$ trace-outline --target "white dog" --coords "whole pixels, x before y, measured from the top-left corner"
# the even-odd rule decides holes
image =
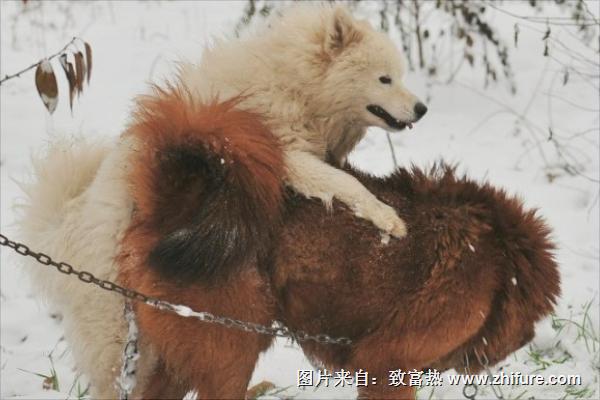
[[[263,115],[272,131],[279,137],[285,149],[288,185],[305,196],[319,198],[329,205],[334,197],[352,209],[357,215],[374,223],[378,228],[397,237],[406,235],[406,226],[393,209],[380,201],[353,177],[326,163],[327,159],[338,167],[344,164],[348,155],[363,137],[368,127],[376,126],[389,130],[401,130],[421,118],[427,111],[427,107],[402,85],[403,65],[398,49],[386,35],[375,30],[365,21],[355,20],[344,7],[299,6],[291,8],[260,33],[244,40],[220,42],[205,52],[199,65],[183,64],[180,79],[183,86],[202,97],[217,95],[221,98],[243,94],[248,96],[241,106]]]

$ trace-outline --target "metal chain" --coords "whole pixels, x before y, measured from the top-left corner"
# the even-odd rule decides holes
[[[504,400],[504,397],[501,389],[492,383],[494,381],[492,372],[489,366],[489,360],[484,350],[480,355],[476,348],[474,350],[475,356],[477,357],[478,361],[484,368],[488,376],[489,376],[492,390],[497,399]]]
[[[128,330],[126,343],[123,349],[122,358],[123,362],[120,375],[117,380],[117,384],[119,391],[119,400],[128,400],[136,385],[136,377],[137,361],[140,357],[138,349],[138,329],[135,318],[135,315],[131,301],[127,298],[124,305],[124,317],[127,323]]]
[[[463,396],[468,399],[471,400],[476,400],[476,398],[478,391],[478,385],[473,382],[469,383],[468,383],[463,386]],[[465,367],[465,372],[469,375],[471,374],[470,365],[468,355],[465,351],[464,353]]]
[[[64,262],[57,262],[44,253],[32,251],[24,244],[10,240],[4,235],[0,233],[0,245],[11,248],[20,255],[32,257],[41,264],[54,267],[60,272],[67,275],[74,275],[82,282],[94,285],[107,291],[115,292],[129,299],[141,302],[158,309],[173,312],[181,316],[195,318],[207,323],[220,325],[230,328],[277,337],[287,337],[299,342],[311,341],[322,344],[349,345],[353,342],[348,337],[332,337],[326,334],[317,334],[313,335],[303,331],[293,331],[276,321],[270,326],[217,315],[207,312],[197,312],[184,305],[173,304],[167,301],[152,297],[122,286],[110,281],[97,278],[91,273],[83,270],[79,270]]]
[[[478,392],[478,386],[474,383],[468,383],[463,386],[463,396],[467,399],[472,400],[476,400],[476,396]]]
[[[475,355],[478,361],[483,368],[490,379],[489,382],[493,382],[493,374],[489,366],[489,359],[486,354],[485,351],[481,351],[481,355],[477,350],[478,349],[473,349]],[[466,383],[463,388],[463,396],[470,400],[475,400],[478,392],[478,388],[477,384],[473,383]],[[504,400],[504,396],[500,388],[491,383],[490,385],[494,394],[496,398],[500,400]],[[465,363],[466,371],[469,375],[470,373],[468,356],[465,352]]]

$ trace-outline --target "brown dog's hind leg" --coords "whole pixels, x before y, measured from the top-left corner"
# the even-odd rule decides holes
[[[181,382],[170,374],[168,373],[162,361],[155,370],[143,391],[143,399],[182,399],[188,391]]]
[[[184,391],[196,389],[199,399],[243,399],[260,353],[269,347],[272,337],[199,320],[195,318],[188,318],[142,304],[137,304],[135,309],[141,337],[153,350],[163,363],[163,372],[170,377],[166,380],[177,383]],[[127,281],[130,287],[157,298],[165,299],[175,304],[183,304],[197,311],[206,311],[216,315],[254,322],[264,325],[270,325],[274,315],[270,292],[255,270],[248,268],[225,284],[211,286],[175,284],[167,280],[162,280],[149,269],[135,278]],[[148,390],[153,390],[158,396],[152,396],[146,391],[148,398],[159,397],[168,389],[154,382],[147,385]],[[155,375],[157,381],[164,381],[166,376]]]
[[[183,394],[192,389],[197,391],[199,399],[243,399],[260,353],[268,347],[271,341],[269,337],[210,324],[145,307],[140,307],[138,312],[141,330],[145,336],[149,336],[153,344],[157,349],[166,366],[162,371],[158,370],[153,380],[144,393],[144,398],[163,398]],[[165,386],[176,383],[176,394]]]

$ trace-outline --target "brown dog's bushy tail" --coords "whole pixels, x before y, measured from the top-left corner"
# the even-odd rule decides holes
[[[265,254],[279,221],[282,196],[283,158],[278,141],[261,121],[260,116],[235,108],[240,99],[203,104],[193,99],[189,93],[180,87],[169,87],[165,89],[155,88],[154,94],[139,98],[133,124],[127,132],[135,137],[138,150],[133,161],[130,182],[137,210],[134,224],[149,237],[154,238],[155,242],[148,255],[148,264],[164,276],[183,282],[201,280],[208,282],[229,276],[247,261]]]

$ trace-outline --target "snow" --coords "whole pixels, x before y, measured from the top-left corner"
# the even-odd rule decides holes
[[[52,73],[53,71],[52,67],[48,59],[44,59],[40,64],[40,67],[43,72],[46,73]]]
[[[599,321],[599,122],[598,79],[571,72],[567,85],[562,85],[565,67],[578,65],[559,44],[550,42],[551,57],[542,57],[544,26],[519,21],[519,48],[510,47],[518,91],[513,97],[502,83],[484,89],[482,68],[464,68],[450,85],[432,84],[421,71],[407,72],[406,85],[425,99],[430,112],[412,130],[391,136],[399,164],[427,166],[440,159],[459,164],[459,171],[489,182],[521,197],[528,208],[536,208],[552,228],[563,282],[555,317],[540,322],[534,341],[495,367],[513,372],[550,374],[581,374],[583,384],[572,389],[562,386],[501,387],[505,396],[526,398],[597,397],[600,364]],[[33,71],[2,84],[0,95],[1,166],[0,221],[2,234],[12,234],[16,200],[21,196],[15,180],[28,176],[29,156],[58,132],[90,136],[119,134],[126,123],[133,95],[145,92],[147,82],[166,77],[173,68],[171,61],[181,58],[198,59],[202,47],[217,37],[230,35],[240,15],[243,2],[141,2],[39,3],[29,2],[29,11],[21,14],[22,2],[1,2],[1,41],[0,76],[12,73],[60,49],[76,35],[91,43],[95,57],[91,81],[69,111],[68,87],[58,60],[51,61],[59,83],[59,103],[54,114],[49,116],[35,90]],[[86,389],[85,379],[77,375],[62,335],[60,322],[36,297],[17,267],[16,256],[1,248],[0,290],[1,310],[0,398],[76,398]],[[265,398],[343,399],[357,396],[353,388],[297,388],[297,370],[313,368],[296,345],[279,339],[275,346],[261,356],[250,385],[266,380],[285,390]],[[394,166],[385,134],[375,128],[359,145],[350,162],[379,176],[390,172]],[[596,60],[599,54],[587,48],[564,29],[553,28],[553,37],[574,51]],[[565,173],[555,143],[566,146],[581,174]],[[515,20],[504,14],[493,14],[507,42],[511,43]],[[434,398],[462,398],[462,387],[447,385],[435,388]],[[60,391],[43,390],[43,378],[31,372],[49,375],[53,362]],[[521,4],[504,4],[516,12],[527,13]],[[494,397],[490,387],[480,388],[479,396]],[[430,398],[431,387],[418,392],[419,398]]]
[[[475,253],[475,251],[476,251],[474,246],[469,242],[467,243],[468,245],[468,247],[471,252]]]

